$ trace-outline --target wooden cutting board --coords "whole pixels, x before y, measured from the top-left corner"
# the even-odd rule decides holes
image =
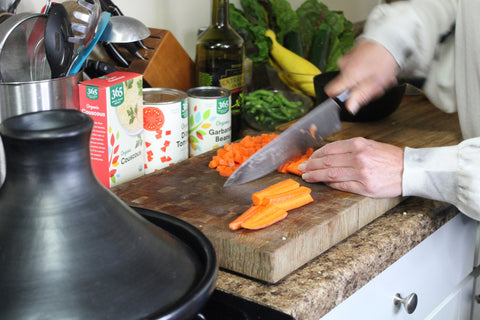
[[[112,191],[130,205],[161,211],[185,220],[200,229],[212,242],[217,252],[220,267],[257,279],[272,283],[276,282],[367,224],[399,203],[402,198],[386,199],[374,199],[331,189],[320,183],[308,184],[298,177],[274,172],[261,179],[242,185],[224,188],[225,179],[207,165],[215,150],[184,161],[178,164],[115,187]],[[361,136],[402,146],[408,145],[412,147],[451,145],[461,140],[456,115],[443,114],[432,106],[422,97],[407,97],[397,111],[387,119],[373,123],[343,123],[343,130],[330,138],[333,140]],[[228,224],[250,206],[252,193],[287,178],[292,178],[311,188],[314,202],[301,208],[292,210],[286,219],[265,229],[256,231],[241,230],[233,232],[228,229]]]

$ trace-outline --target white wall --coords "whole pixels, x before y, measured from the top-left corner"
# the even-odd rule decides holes
[[[170,30],[187,52],[193,59],[195,52],[196,35],[199,27],[208,26],[210,22],[211,0],[112,0],[122,11],[125,15],[133,17],[141,21],[149,27]],[[355,22],[364,20],[374,5],[382,0],[322,0],[331,9],[343,11],[348,19]],[[46,2],[41,0],[22,0],[18,8],[17,12],[29,11],[38,13]],[[290,0],[293,9],[295,9],[305,0]],[[240,0],[230,0],[238,7],[240,7]]]

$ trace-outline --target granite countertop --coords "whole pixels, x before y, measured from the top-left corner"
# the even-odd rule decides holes
[[[440,202],[412,197],[407,199],[348,238],[336,245],[279,282],[273,285],[250,279],[221,269],[217,281],[217,289],[224,291],[278,310],[288,314],[299,320],[317,320],[343,301],[421,242],[458,213],[454,207]]]

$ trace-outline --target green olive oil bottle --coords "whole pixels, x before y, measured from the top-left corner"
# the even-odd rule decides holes
[[[212,11],[211,24],[204,32],[200,34],[197,42],[195,62],[196,66],[196,84],[199,86],[216,86],[228,89],[232,92],[231,101],[232,127],[232,141],[239,138],[241,126],[241,107],[243,99],[244,81],[244,66],[245,48],[243,39],[231,26],[229,22],[229,0],[212,0]]]

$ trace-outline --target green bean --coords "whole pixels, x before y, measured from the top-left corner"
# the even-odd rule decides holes
[[[245,97],[244,110],[246,114],[257,122],[260,126],[266,126],[273,129],[276,125],[293,120],[303,115],[305,111],[301,108],[302,102],[300,101],[289,101],[281,92],[277,92],[261,89],[250,93]]]

